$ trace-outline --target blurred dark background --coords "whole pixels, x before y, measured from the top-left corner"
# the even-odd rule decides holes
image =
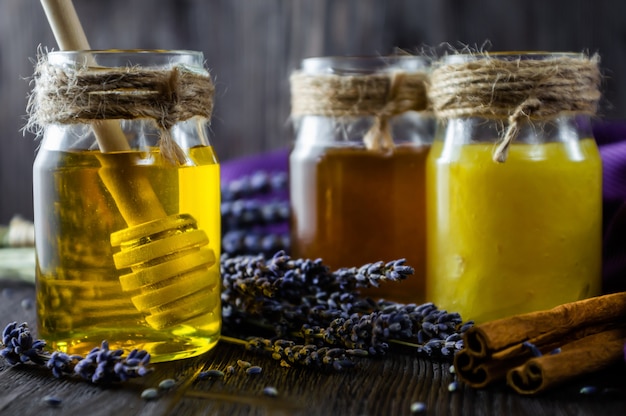
[[[626,119],[626,2],[620,0],[250,0],[73,0],[93,49],[132,48],[188,49],[204,52],[206,63],[216,82],[216,104],[212,126],[212,141],[222,161],[290,145],[288,76],[304,57],[324,55],[388,54],[399,48],[412,53],[440,53],[469,46],[495,51],[505,50],[584,51],[600,54],[604,77],[600,119]],[[26,99],[38,46],[58,49],[38,0],[0,0],[0,130],[2,145],[0,152],[0,224],[7,223],[15,213],[32,220],[32,166],[37,146],[36,138],[20,131],[25,122]]]

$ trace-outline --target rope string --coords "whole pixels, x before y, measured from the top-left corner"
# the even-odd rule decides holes
[[[598,56],[586,57],[559,56],[542,59],[527,59],[505,60],[487,56],[465,62],[445,64],[435,69],[431,74],[429,96],[434,113],[440,120],[463,117],[476,117],[507,121],[507,126],[493,154],[493,160],[500,163],[506,160],[509,145],[517,137],[520,127],[524,122],[536,120],[548,120],[564,114],[595,114],[600,96],[599,86],[601,79]]]
[[[192,71],[183,66],[176,66],[164,69],[149,69],[137,67],[118,68],[64,67],[53,65],[43,58],[36,64],[33,91],[29,99],[28,110],[30,116],[27,128],[39,135],[48,124],[69,124],[90,123],[98,120],[119,119],[129,120],[142,119],[150,119],[154,121],[161,132],[160,143],[161,152],[167,160],[180,162],[184,160],[184,154],[171,135],[171,128],[177,123],[195,117],[210,120],[213,108],[214,84],[208,75]]]
[[[390,119],[408,111],[425,111],[429,106],[428,99],[426,94],[427,74],[419,72],[392,71],[384,74],[380,73],[360,75],[313,74],[297,71],[290,76],[291,92],[291,117],[298,117],[306,115],[315,115],[335,118],[369,116],[374,117],[374,123],[364,137],[366,147],[373,150],[390,149],[394,146],[390,128]]]

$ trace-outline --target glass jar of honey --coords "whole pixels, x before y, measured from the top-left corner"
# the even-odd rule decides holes
[[[560,304],[598,295],[601,289],[601,159],[588,122],[589,115],[594,113],[600,96],[598,86],[600,77],[596,59],[577,54],[524,53],[520,54],[452,55],[445,58],[433,69],[430,94],[434,111],[441,120],[427,164],[427,276],[428,300],[479,323],[512,315],[551,308]]]
[[[218,160],[206,134],[212,108],[213,84],[203,65],[202,53],[187,51],[65,51],[48,53],[37,65],[31,105],[31,122],[43,130],[42,141],[34,163],[34,215],[37,265],[36,270],[38,333],[54,349],[83,356],[106,340],[112,349],[143,349],[151,354],[152,362],[167,361],[201,354],[216,345],[221,329],[220,282],[220,177]]]
[[[291,229],[292,254],[297,257],[320,258],[331,268],[351,267],[379,261],[389,261],[402,258],[415,269],[415,274],[402,282],[385,282],[378,288],[363,291],[373,297],[397,301],[420,303],[424,298],[425,242],[425,163],[432,139],[434,127],[433,119],[427,114],[426,86],[429,64],[424,58],[413,56],[393,57],[321,57],[304,59],[301,70],[291,76],[292,116],[295,122],[296,140],[289,159],[290,193],[292,214]]]

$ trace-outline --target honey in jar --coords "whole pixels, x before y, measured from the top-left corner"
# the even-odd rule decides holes
[[[339,116],[332,108],[338,103],[331,101],[324,108],[310,109],[296,118],[297,138],[289,159],[290,193],[292,213],[291,231],[292,254],[297,257],[320,258],[331,268],[359,266],[378,261],[388,261],[404,258],[416,273],[403,282],[384,282],[380,287],[362,291],[369,296],[408,303],[418,303],[424,300],[425,246],[425,164],[432,136],[432,119],[413,109],[393,116],[389,121],[389,134],[387,146],[369,147],[366,138],[376,120],[376,116],[366,112]],[[423,60],[415,56],[386,60],[379,58],[311,58],[303,62],[303,76],[319,77],[318,82],[342,82],[342,78],[353,80],[373,76],[390,77],[393,71],[423,72],[427,69]],[[292,101],[296,101],[308,92],[292,84]],[[371,85],[364,83],[360,91],[364,94]]]

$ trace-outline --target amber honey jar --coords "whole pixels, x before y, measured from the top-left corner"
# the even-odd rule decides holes
[[[220,171],[217,157],[208,139],[207,126],[212,107],[213,84],[203,65],[202,53],[187,51],[69,51],[48,53],[37,65],[30,120],[43,128],[43,137],[34,165],[34,213],[36,241],[36,285],[38,332],[53,349],[83,356],[106,339],[112,349],[142,349],[151,354],[153,362],[173,360],[201,354],[216,345],[221,327],[220,284]]]
[[[292,254],[297,257],[320,258],[331,268],[350,267],[378,261],[389,261],[402,258],[415,269],[415,274],[402,282],[384,283],[379,287],[365,292],[373,297],[404,302],[420,302],[424,300],[425,246],[425,164],[432,139],[433,121],[426,111],[425,85],[429,63],[421,57],[403,56],[399,57],[323,57],[304,59],[301,69],[291,76],[292,114],[295,122],[296,140],[289,159],[290,193],[292,212],[291,230]]]

